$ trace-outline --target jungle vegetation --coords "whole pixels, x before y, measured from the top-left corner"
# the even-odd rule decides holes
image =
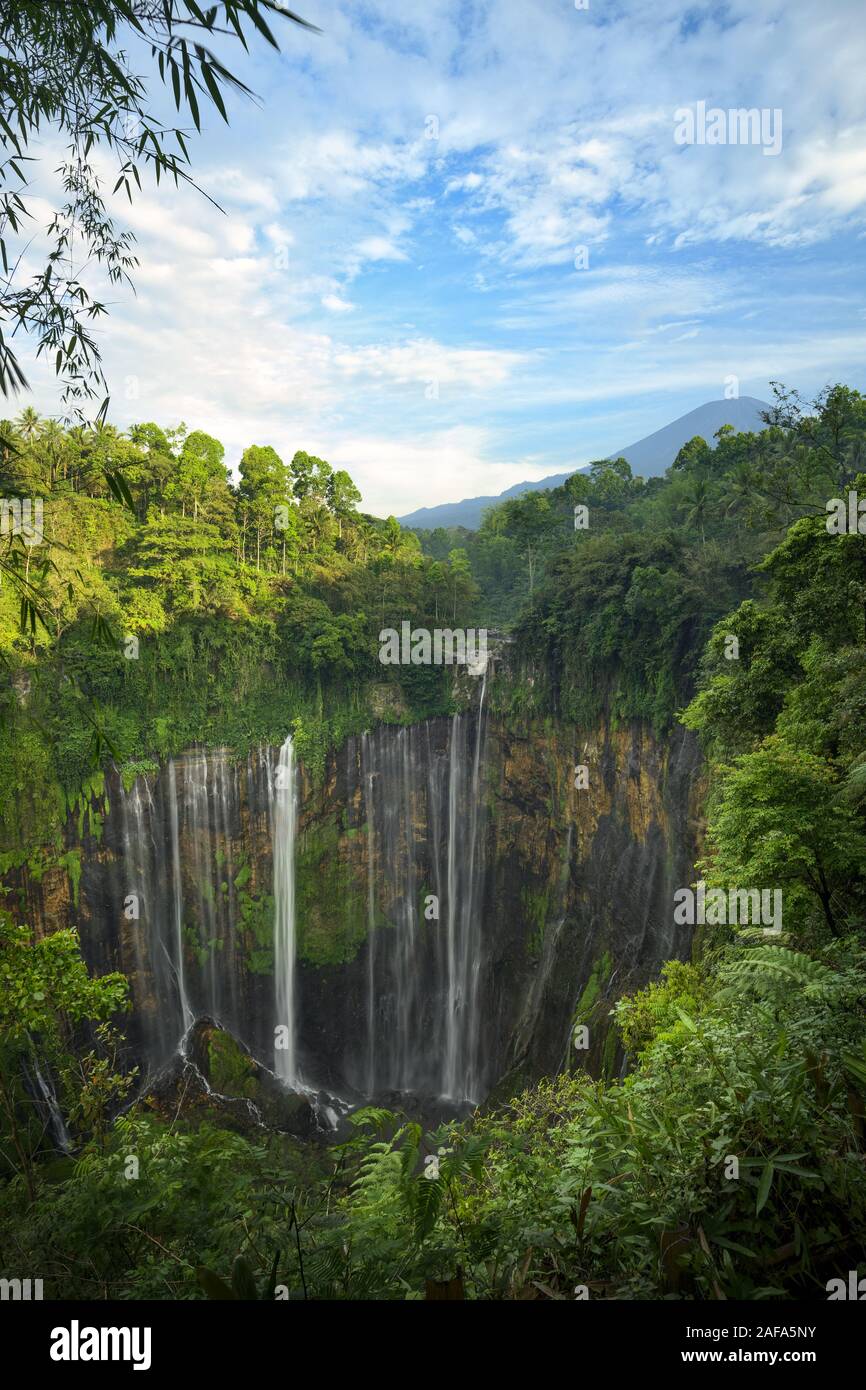
[[[619,460],[492,510],[477,535],[415,537],[358,513],[350,481],[302,453],[286,468],[266,447],[246,450],[237,485],[229,484],[218,443],[198,430],[60,431],[20,418],[3,468],[20,493],[44,494],[52,563],[36,576],[41,617],[21,630],[19,604],[3,589],[3,649],[13,677],[5,700],[4,813],[23,817],[30,843],[57,825],[56,781],[70,801],[98,757],[157,758],[189,737],[271,738],[290,682],[313,719],[337,706],[364,719],[375,657],[369,633],[396,616],[513,619],[514,674],[493,683],[498,714],[514,722],[539,713],[572,721],[645,719],[664,731],[680,720],[700,738],[707,761],[706,837],[699,872],[710,886],[779,883],[785,899],[782,935],[731,926],[696,934],[692,959],[668,963],[659,980],[617,1003],[611,1020],[629,1059],[623,1078],[588,1076],[575,1058],[562,1073],[432,1134],[397,1112],[358,1111],[348,1141],[313,1151],[279,1134],[252,1139],[209,1123],[168,1125],[143,1104],[121,1107],[132,1086],[116,1057],[124,981],[87,979],[69,932],[34,941],[26,926],[3,925],[0,965],[2,1180],[0,1239],[6,1265],[43,1271],[53,1297],[272,1297],[275,1285],[292,1298],[826,1298],[826,1281],[858,1266],[866,1224],[866,534],[827,530],[826,502],[865,489],[866,400],[838,385],[809,405],[782,389],[764,432],[688,443],[664,478],[643,483]],[[37,1036],[58,1077],[73,1153],[59,1159],[25,1105],[20,1072]],[[129,483],[132,511],[106,490],[104,454]],[[430,692],[406,690],[406,717],[418,717]],[[139,638],[138,663],[123,657],[124,635]],[[292,524],[275,531],[274,508],[286,505]],[[123,1178],[128,1154],[139,1158],[138,1181]],[[587,506],[589,527],[574,529],[574,506]]]

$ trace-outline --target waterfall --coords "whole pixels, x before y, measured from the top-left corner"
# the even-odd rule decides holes
[[[58,1102],[53,1082],[45,1077],[41,1071],[35,1051],[23,1064],[25,1077],[29,1082],[36,1096],[37,1102],[45,1115],[45,1128],[49,1131],[54,1147],[62,1153],[69,1154],[72,1150],[72,1141]]]
[[[167,761],[162,776],[118,789],[119,827],[112,835],[117,854],[109,900],[117,904],[118,941],[135,1000],[135,1041],[151,1070],[163,1066],[180,1049],[194,1021],[208,1015],[270,1063],[285,1086],[302,1090],[306,1078],[368,1096],[401,1092],[463,1104],[483,1097],[491,1061],[482,1045],[489,1002],[483,915],[485,817],[484,798],[485,687],[479,682],[481,699],[473,711],[400,729],[384,725],[348,742],[341,770],[340,869],[349,899],[315,900],[316,923],[359,921],[363,945],[345,964],[341,995],[328,975],[299,966],[296,915],[301,866],[295,862],[300,818],[299,768],[291,735],[277,748],[261,748],[237,768],[223,750],[192,749]],[[137,921],[119,909],[132,894],[141,911]]]
[[[367,921],[365,1002],[366,1050],[363,1067],[349,1057],[346,1070],[355,1085],[369,1096],[395,1090],[433,1096],[459,1103],[479,1100],[487,1080],[481,1044],[482,1029],[484,829],[484,682],[475,714],[455,715],[443,729],[443,724],[380,730],[363,735],[360,746],[360,788],[366,828]]]
[[[170,823],[171,851],[172,912],[174,932],[174,955],[172,963],[176,980],[182,1020],[182,1028],[184,1036],[193,1021],[193,1015],[186,992],[183,933],[183,898],[179,826],[179,814],[175,762],[170,758],[168,765],[169,819]]]
[[[184,914],[177,783],[174,760],[168,760],[164,781],[157,785],[157,796],[144,776],[137,779],[128,793],[121,782],[118,793],[121,815],[121,876],[114,899],[123,907],[122,921],[131,941],[135,981],[140,985],[150,981],[154,1006],[143,1011],[142,1020],[148,1058],[160,1066],[177,1050],[194,1017],[187,991],[183,936]]]
[[[479,828],[482,817],[481,760],[486,672],[482,681],[471,762],[468,748],[467,716],[455,714],[452,719],[449,782],[447,905],[447,939],[448,979],[445,1058],[442,1095],[453,1100],[476,1100],[480,1095],[479,1054],[479,983],[482,955],[482,908],[480,875]]]
[[[373,774],[370,770],[370,734],[364,733],[361,744],[361,774],[363,782],[363,802],[366,826],[367,888],[367,1005],[366,1009],[367,1039],[366,1094],[372,1095],[375,1085],[376,1019],[375,994],[376,958],[375,871],[374,805],[373,792]]]
[[[238,947],[235,930],[237,899],[233,891],[234,869],[232,843],[239,810],[238,774],[224,751],[195,749],[167,761],[163,775],[151,783],[142,775],[127,792],[121,782],[117,794],[120,810],[119,859],[111,898],[119,907],[120,938],[131,969],[138,1027],[148,1063],[158,1069],[178,1051],[195,1019],[207,1014],[232,1030],[243,1023],[243,1002],[238,996]]]
[[[78,916],[85,959],[94,974],[121,969],[129,981],[133,1007],[123,1025],[144,1085],[174,1060],[195,1020],[210,1016],[295,1089],[326,1087],[353,1105],[366,1096],[395,1109],[403,1096],[418,1098],[418,1113],[449,1114],[479,1100],[508,1072],[556,1071],[568,1041],[570,1020],[595,962],[608,947],[630,985],[686,944],[669,926],[672,883],[685,881],[694,857],[687,796],[698,762],[697,745],[684,744],[674,764],[661,763],[639,835],[631,824],[630,778],[618,777],[611,811],[596,828],[568,802],[563,813],[544,812],[544,778],[548,777],[552,807],[560,800],[561,766],[547,767],[548,740],[516,742],[495,720],[482,676],[469,709],[405,726],[381,722],[327,755],[321,778],[310,777],[302,805],[300,768],[293,742],[249,749],[239,765],[226,749],[190,748],[124,786],[116,772],[109,777],[110,806],[100,840],[84,835]],[[625,766],[622,741],[606,741],[598,755],[600,768]],[[567,767],[567,743],[554,733],[551,746]],[[54,901],[44,892],[43,924]]]
[[[297,774],[292,736],[288,735],[281,747],[274,778],[272,808],[274,923],[274,967],[277,1027],[285,1030],[285,1034],[275,1035],[275,1073],[290,1087],[299,1083],[296,1055],[296,1010],[295,987],[296,957],[295,886],[295,846],[297,823]]]
[[[448,824],[447,849],[446,939],[447,947],[447,1004],[445,1020],[446,1039],[443,1087],[450,1096],[456,1084],[459,1065],[458,1050],[461,1009],[460,984],[457,966],[457,938],[461,920],[458,868],[458,837],[456,833],[458,823],[460,771],[460,716],[455,713],[452,723],[449,770]]]

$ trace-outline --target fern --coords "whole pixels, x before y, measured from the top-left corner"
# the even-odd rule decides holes
[[[850,1051],[842,1054],[841,1059],[843,1067],[846,1073],[865,1094],[866,1092],[866,1039],[861,1043],[860,1052]]]
[[[796,986],[810,997],[823,997],[829,994],[836,981],[835,972],[827,966],[807,955],[779,945],[763,944],[727,960],[719,974],[724,984],[718,995],[723,998],[732,998],[746,985],[756,989],[774,992],[782,987]]]
[[[369,1128],[373,1130],[380,1131],[388,1127],[399,1123],[397,1114],[381,1107],[368,1106],[351,1113],[348,1117],[349,1123],[356,1128]]]
[[[858,805],[866,795],[866,758],[864,760],[851,767],[839,794],[839,799],[851,805]]]

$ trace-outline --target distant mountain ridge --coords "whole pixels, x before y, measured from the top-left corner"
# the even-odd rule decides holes
[[[673,462],[681,447],[697,434],[713,445],[715,432],[725,424],[731,424],[737,432],[759,431],[765,426],[760,413],[770,408],[767,403],[748,395],[732,400],[711,400],[642,439],[609,454],[608,458],[626,457],[635,474],[648,478],[662,475]],[[485,508],[524,493],[558,486],[586,464],[538,480],[518,483],[497,495],[476,497],[428,508],[422,508],[398,518],[402,526],[426,528],[461,526],[473,530],[479,527]]]

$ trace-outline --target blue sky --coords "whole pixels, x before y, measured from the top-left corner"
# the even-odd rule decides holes
[[[294,6],[324,33],[281,28],[283,52],[232,53],[231,65],[261,97],[260,106],[232,99],[229,130],[213,113],[192,149],[198,180],[226,209],[223,217],[192,191],[146,191],[131,208],[118,201],[117,217],[138,239],[137,297],[117,294],[103,337],[115,421],[185,422],[221,437],[233,463],[247,443],[271,443],[286,457],[303,447],[352,472],[369,509],[384,515],[503,488],[602,457],[724,391],[725,378],[737,376],[740,393],[767,397],[772,377],[811,393],[834,379],[864,387],[864,229],[866,225],[866,24],[861,0],[687,5],[669,0],[590,0],[588,11],[562,0],[298,0]],[[758,145],[677,145],[674,111],[700,101],[725,110],[742,106],[782,110],[782,151],[768,157]],[[58,410],[50,379],[34,369],[34,403],[47,413]],[[587,247],[588,268],[575,268],[575,247]]]

